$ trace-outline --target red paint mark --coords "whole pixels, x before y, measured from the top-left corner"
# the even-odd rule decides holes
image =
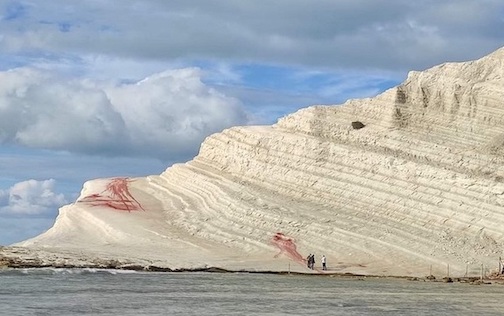
[[[272,239],[272,243],[277,246],[280,250],[280,252],[274,257],[278,257],[280,254],[284,253],[292,259],[299,263],[304,264],[305,264],[305,260],[297,250],[297,247],[294,242],[293,239],[286,236],[282,233],[279,232],[274,235]]]
[[[89,195],[76,202],[86,203],[92,206],[104,206],[119,210],[128,211],[128,212],[141,210],[145,211],[141,205],[132,195],[129,190],[128,185],[131,180],[127,178],[115,178],[110,181],[102,192]]]

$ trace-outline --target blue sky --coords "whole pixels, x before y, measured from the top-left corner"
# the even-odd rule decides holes
[[[200,144],[206,136],[234,125],[272,124],[280,117],[313,104],[341,104],[348,99],[374,96],[404,80],[409,70],[422,70],[444,62],[476,59],[504,46],[504,3],[500,0],[276,0],[225,0],[125,0],[121,1],[8,0],[0,2],[0,244],[5,245],[35,236],[51,227],[61,206],[75,201],[85,181],[96,178],[158,174],[174,163],[188,161],[197,154]]]

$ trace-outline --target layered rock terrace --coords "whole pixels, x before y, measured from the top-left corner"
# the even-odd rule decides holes
[[[302,259],[314,252],[319,263],[321,254],[328,256],[329,271],[385,275],[410,275],[445,274],[448,267],[453,275],[478,274],[482,265],[489,271],[497,268],[497,261],[504,253],[504,50],[500,49],[478,60],[460,63],[446,63],[421,72],[411,72],[403,83],[373,98],[348,101],[336,106],[312,106],[282,118],[272,126],[233,127],[208,137],[202,144],[198,156],[186,163],[173,165],[160,175],[134,179],[100,179],[87,182],[77,202],[62,208],[53,228],[41,235],[18,245],[45,264],[88,262],[93,258],[117,260],[125,265],[156,266],[173,269],[215,267],[232,270],[274,271],[287,270],[309,272]],[[110,183],[122,183],[123,187],[112,190]]]

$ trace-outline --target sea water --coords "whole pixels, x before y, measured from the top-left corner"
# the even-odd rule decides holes
[[[427,282],[398,279],[356,278],[316,276],[233,273],[162,273],[124,272],[113,270],[72,269],[28,269],[24,270],[0,270],[0,315],[26,316],[31,315],[188,315],[423,315],[504,315],[504,285],[474,285],[458,283]]]

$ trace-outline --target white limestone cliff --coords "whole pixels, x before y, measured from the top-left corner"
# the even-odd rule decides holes
[[[489,270],[496,269],[499,256],[504,256],[504,48],[475,61],[443,64],[421,72],[411,72],[406,81],[374,98],[349,101],[339,106],[312,106],[282,118],[273,126],[234,127],[210,136],[204,141],[196,158],[184,164],[173,165],[160,175],[134,179],[103,179],[87,182],[77,202],[63,207],[53,227],[46,233],[16,245],[34,251],[43,262],[86,262],[93,258],[106,258],[134,264],[176,268],[198,268],[212,266],[233,270],[309,271],[301,260],[310,253],[316,253],[318,268],[321,254],[327,255],[330,272],[424,276],[430,274],[445,275],[449,268],[452,275],[478,274],[482,266]],[[351,122],[362,122],[361,128],[354,129]]]

